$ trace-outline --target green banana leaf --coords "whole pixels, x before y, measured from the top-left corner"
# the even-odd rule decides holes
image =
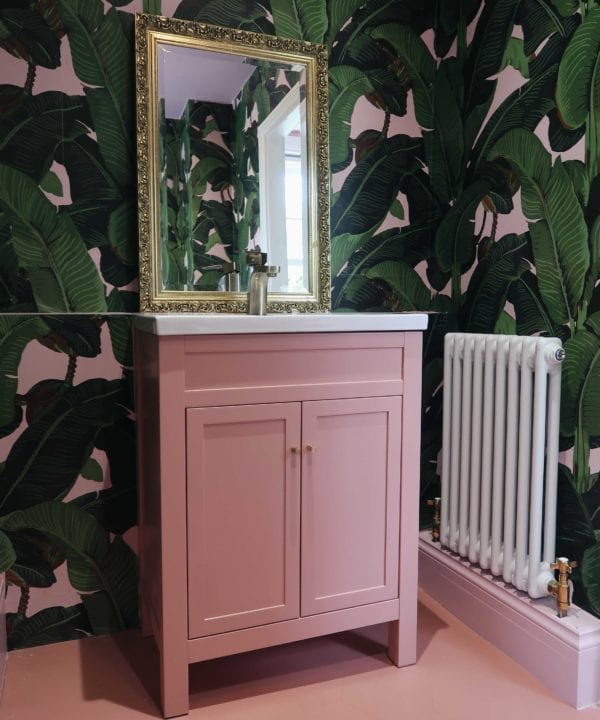
[[[0,46],[15,56],[24,60],[31,65],[39,65],[50,69],[57,68],[60,64],[60,35],[51,15],[40,11],[40,5],[43,9],[43,3],[28,7],[26,5],[13,3],[13,7],[6,7],[7,2],[0,10]]]
[[[120,205],[111,213],[108,225],[108,239],[111,247],[115,254],[123,264],[137,268],[138,259],[136,229],[136,211],[137,209],[133,200],[127,200]]]
[[[236,251],[237,230],[233,210],[232,204],[228,201],[222,203],[214,200],[202,200],[200,207],[199,219],[206,219],[217,232],[222,243],[233,251]]]
[[[600,275],[600,214],[593,223],[590,233],[590,264],[584,287],[583,300],[588,305],[592,303],[595,288]]]
[[[517,23],[522,26],[524,38],[524,47],[526,55],[532,55],[546,38],[553,34],[565,35],[564,19],[578,10],[577,0],[523,0],[517,18]]]
[[[334,283],[332,306],[335,308],[342,303],[346,287],[351,283],[353,277],[385,261],[401,261],[413,267],[419,262],[430,257],[433,251],[434,225],[411,225],[400,230],[390,229],[371,236],[339,236],[334,239],[332,245],[332,267],[334,262],[340,269],[347,261],[347,265]],[[356,244],[357,239],[362,242]]]
[[[225,3],[221,0],[181,0],[173,16],[177,18],[199,21],[229,27],[237,27],[252,31],[274,34],[274,25],[266,20],[266,9],[260,4],[252,0],[229,0]]]
[[[102,467],[98,461],[90,457],[83,465],[80,473],[83,478],[96,482],[102,483],[104,480],[103,471]]]
[[[336,130],[330,134],[329,157],[334,172],[348,163],[351,153],[349,142],[352,112],[359,98],[373,91],[373,87],[367,75],[357,68],[348,65],[332,67],[329,71],[329,118],[330,126]]]
[[[412,28],[398,23],[391,23],[373,28],[369,33],[374,39],[388,43],[394,49],[402,63],[406,66],[414,97],[415,115],[420,126],[427,130],[434,129],[435,114],[433,85],[435,81],[437,68],[435,60],[424,42]]]
[[[581,495],[582,502],[588,511],[589,515],[594,531],[597,537],[597,531],[600,530],[600,482],[598,482],[599,473],[594,473],[591,478],[593,482],[589,491]]]
[[[47,200],[33,180],[7,166],[0,165],[0,203],[6,210],[12,223],[12,235],[13,245],[21,266],[27,273],[39,311],[54,312],[101,312],[106,309],[103,285],[82,240],[66,212],[60,212]]]
[[[135,526],[137,517],[136,512],[137,494],[134,486],[120,488],[109,488],[95,492],[85,493],[69,502],[92,516],[105,528],[111,532],[121,534]]]
[[[466,188],[439,225],[436,234],[435,246],[437,259],[443,271],[465,272],[475,261],[476,242],[474,221],[477,208],[482,200],[490,191],[492,184],[490,180],[482,178]]]
[[[571,128],[577,128],[584,124],[591,113],[596,124],[600,122],[600,65],[599,61],[600,51],[600,6],[596,5],[590,7],[581,25],[575,32],[569,43],[560,63],[556,92],[556,102],[564,124]],[[598,132],[597,124],[594,131]]]
[[[125,34],[120,16],[121,12],[111,8],[105,15],[102,0],[57,0],[65,25],[76,75],[85,86],[85,94],[89,104],[93,127],[96,133],[100,152],[109,171],[121,188],[131,187],[134,176],[134,101],[133,75],[130,70],[133,54],[132,39]]]
[[[363,275],[352,274],[345,284],[343,293],[337,293],[334,284],[332,308],[337,312],[350,312],[381,311],[390,309],[387,302],[392,292],[388,286],[370,279]]]
[[[43,319],[37,316],[0,315],[0,428],[13,424],[16,413],[15,399],[17,390],[19,365],[23,351],[32,340],[50,334],[50,329]]]
[[[105,317],[109,330],[113,355],[120,364],[126,367],[133,367],[133,351],[131,319],[128,315],[139,311],[139,297],[137,293],[119,290],[114,287],[107,299],[107,308],[109,313],[118,313],[118,315],[109,314]]]
[[[434,127],[431,131],[423,129],[423,139],[431,183],[441,202],[448,202],[458,194],[462,176],[464,145],[462,117],[458,104],[455,90],[451,83],[448,69],[453,60],[443,60],[438,69],[433,87]]]
[[[80,639],[88,636],[91,630],[83,604],[82,603],[69,607],[62,607],[58,606],[46,608],[23,620],[13,627],[7,638],[8,649],[27,648],[57,642]]]
[[[502,310],[494,327],[493,332],[497,334],[512,335],[516,335],[516,323],[515,318],[510,315],[504,310]]]
[[[581,575],[586,597],[593,612],[600,616],[600,542],[597,543],[586,549],[583,555],[581,566]]]
[[[138,273],[138,269],[137,265],[128,265],[123,263],[110,246],[100,246],[100,271],[103,278],[107,283],[116,287],[120,288],[128,285],[137,278]]]
[[[331,248],[331,269],[332,277],[335,277],[343,267],[354,252],[358,250],[368,241],[373,237],[373,233],[370,231],[359,235],[353,235],[348,233],[339,235],[332,239]]]
[[[364,0],[326,0],[325,4],[327,12],[327,30],[326,41],[329,47],[331,47],[337,35],[341,29],[358,9],[364,4]]]
[[[6,572],[13,564],[16,560],[16,554],[9,536],[0,530],[0,572]]]
[[[560,114],[555,107],[548,115],[549,120],[548,137],[551,149],[556,152],[566,152],[575,146],[585,135],[585,124],[574,130],[565,127],[561,122]]]
[[[68,493],[93,449],[95,439],[101,428],[114,422],[127,411],[121,406],[123,390],[121,381],[97,380],[86,381],[66,391],[50,409],[30,424],[15,441],[10,450],[0,474],[0,512],[4,514],[48,500],[60,499]]]
[[[584,207],[588,205],[590,192],[590,185],[589,176],[585,164],[579,160],[571,159],[563,162],[564,167],[571,180],[580,204]]]
[[[275,30],[277,36],[318,43],[322,43],[324,41],[328,25],[328,19],[324,0],[271,0],[270,4]]]
[[[513,92],[502,102],[489,119],[478,138],[470,159],[470,176],[475,176],[482,162],[490,158],[490,152],[496,142],[512,129],[519,128],[534,131],[542,120],[554,107],[553,96],[558,65],[554,65]]]
[[[89,248],[98,247],[108,244],[108,223],[113,210],[126,198],[106,167],[99,150],[97,142],[88,136],[81,136],[71,140],[67,140],[59,145],[57,156],[68,174],[71,197],[71,205],[64,207]]]
[[[345,64],[357,68],[365,73],[373,86],[373,94],[369,93],[369,100],[379,106],[385,107],[386,111],[394,115],[405,116],[407,108],[407,92],[406,88],[407,78],[405,70],[398,67],[393,54],[386,45],[377,41],[368,34],[358,35],[345,54]],[[340,65],[335,65],[331,67],[343,67]]]
[[[511,163],[521,182],[522,211],[528,220],[540,292],[552,320],[558,324],[573,324],[583,292],[585,279],[590,263],[587,226],[573,184],[559,158],[552,167],[550,154],[535,135],[525,130],[515,129],[508,132],[493,148],[490,155],[502,157]]]
[[[57,197],[64,197],[64,191],[61,180],[53,171],[49,170],[44,176],[40,182],[39,187],[46,193],[54,195]]]
[[[511,36],[517,10],[522,0],[486,0],[481,14],[478,19],[465,66],[464,95],[464,108],[468,116],[476,105],[480,105],[489,92],[489,78],[497,74],[501,68],[506,47]]]
[[[428,310],[431,302],[431,293],[414,269],[405,263],[387,261],[376,265],[366,271],[365,275],[370,279],[383,281],[392,289],[397,299],[397,310],[405,311]]]
[[[585,329],[580,329],[565,344],[566,357],[562,366],[561,429],[561,434],[570,435],[575,427],[579,427],[589,435],[600,435],[600,337]]]
[[[509,287],[514,280],[528,271],[529,242],[526,236],[511,234],[503,237],[495,244],[487,255],[478,263],[470,280],[465,299],[461,321],[461,325],[467,332],[482,333],[492,333],[505,306]]]
[[[445,57],[450,50],[454,41],[459,33],[465,31],[477,15],[481,4],[481,0],[435,0],[434,49],[437,57]]]
[[[517,335],[534,335],[539,333],[546,336],[555,336],[558,330],[551,319],[539,293],[537,277],[529,271],[512,280],[507,297],[514,307]]]
[[[46,542],[39,535],[24,532],[12,533],[8,536],[0,531],[1,535],[8,538],[14,550],[15,558],[9,565],[0,560],[0,566],[10,570],[9,582],[16,585],[40,588],[51,587],[56,581],[54,571],[45,551]]]
[[[564,18],[559,32],[555,32],[545,39],[538,52],[529,56],[529,64],[530,74],[532,78],[546,71],[546,69],[552,65],[560,63],[570,39],[581,23],[581,17],[578,12],[577,14]]]
[[[4,112],[0,117],[0,162],[26,174],[39,183],[46,174],[55,159],[60,160],[60,154],[57,150],[63,140],[76,138],[88,133],[89,114],[85,98],[67,95],[61,92],[50,91],[31,96],[24,93],[14,112]],[[0,86],[0,102],[7,99],[7,95],[18,89],[14,85]]]
[[[467,149],[472,148],[484,122],[487,117],[496,93],[497,85],[497,80],[486,80],[478,91],[472,108],[466,114],[464,122],[464,147]]]
[[[587,317],[585,323],[585,327],[590,330],[594,333],[600,338],[600,312],[596,311]]]
[[[331,211],[331,232],[332,238],[345,233],[356,235],[376,230],[385,218],[398,193],[403,177],[418,170],[420,166],[417,154],[422,146],[420,140],[403,135],[396,135],[386,140],[361,159],[347,177]]]
[[[0,209],[0,307],[4,312],[8,312],[21,304],[23,300],[28,300],[29,296],[27,284],[24,278],[19,275],[19,262],[11,241],[11,230],[8,215]],[[31,311],[35,310],[33,304],[29,302]]]
[[[418,35],[435,25],[435,15],[433,6],[429,2],[424,5],[423,0],[370,0],[353,13],[351,21],[337,36],[337,41],[331,52],[331,65],[347,64],[347,56],[360,36],[373,28],[390,23],[397,23],[401,25],[411,25]],[[330,0],[331,4],[335,4],[336,0]]]
[[[419,169],[412,173],[407,175],[402,178],[399,186],[400,190],[406,197],[408,204],[409,216],[411,225],[424,225],[434,222],[438,223],[447,212],[449,208],[448,204],[442,203],[434,192],[428,174]],[[422,155],[420,150],[417,155],[419,160]]]
[[[10,514],[0,519],[0,528],[4,531],[34,530],[43,533],[56,541],[66,558],[68,574],[72,587],[81,593],[105,592],[110,600],[110,608],[114,618],[112,629],[124,629],[137,626],[137,560],[133,552],[118,535],[111,541],[110,534],[93,517],[72,505],[54,501],[48,501]]]
[[[44,318],[49,327],[53,330],[53,335],[41,342],[55,350],[78,356],[91,358],[96,357],[100,354],[101,346],[99,320],[95,317],[71,315],[49,315]]]
[[[557,500],[557,539],[556,546],[557,554],[573,559],[580,560],[585,550],[595,543],[595,534],[589,514],[576,488],[571,470],[563,464],[559,464],[558,471]]]
[[[438,68],[434,59],[424,42],[410,27],[393,23],[374,28],[370,33],[375,40],[383,41],[395,50],[399,59],[406,67],[408,79],[412,87],[416,118],[423,131],[423,137],[432,185],[441,201],[445,202],[454,196],[462,168],[463,144],[462,120],[455,93],[450,82],[447,69],[448,62],[444,60]]]
[[[524,47],[524,43],[521,38],[511,37],[508,42],[505,51],[500,69],[501,73],[506,67],[510,66],[517,70],[524,78],[529,78],[529,57],[525,54]]]

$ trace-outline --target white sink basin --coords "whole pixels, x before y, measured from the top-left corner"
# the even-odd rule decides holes
[[[177,313],[153,314],[140,314],[134,317],[134,326],[143,331],[158,335],[236,334],[279,333],[348,332],[423,330],[427,327],[427,314],[416,313],[336,313],[314,314],[273,314],[260,316],[239,314]]]

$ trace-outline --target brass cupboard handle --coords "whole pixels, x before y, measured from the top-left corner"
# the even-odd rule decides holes
[[[317,448],[315,445],[309,443],[309,444],[306,445],[306,451],[310,453],[312,453],[316,452]],[[301,454],[302,450],[298,447],[297,446],[293,446],[289,449],[293,455],[297,455]]]

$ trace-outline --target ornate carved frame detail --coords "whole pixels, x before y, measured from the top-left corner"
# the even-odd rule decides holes
[[[314,287],[309,296],[270,292],[268,307],[269,312],[326,312],[330,307],[329,183],[328,125],[328,69],[326,48],[318,44],[229,28],[147,14],[136,14],[135,22],[138,210],[140,276],[140,308],[142,312],[216,312],[241,313],[247,310],[245,293],[194,291],[163,291],[159,285],[160,256],[157,246],[158,184],[156,168],[156,122],[149,122],[150,113],[155,112],[157,97],[157,68],[153,59],[157,43],[172,41],[174,35],[190,39],[204,49],[242,54],[245,48],[256,57],[267,59],[277,58],[285,62],[302,63],[307,67],[307,141],[309,149],[308,195],[311,211],[308,224],[309,232],[310,264]]]

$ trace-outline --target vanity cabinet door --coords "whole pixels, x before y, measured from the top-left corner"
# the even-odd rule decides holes
[[[302,546],[301,612],[303,616],[347,608],[398,597],[398,578],[401,424],[402,400],[399,396],[310,402],[303,403]]]
[[[290,402],[260,405],[195,408],[187,410],[188,570],[189,615],[189,638],[197,637],[299,617],[300,453],[301,403]]]

